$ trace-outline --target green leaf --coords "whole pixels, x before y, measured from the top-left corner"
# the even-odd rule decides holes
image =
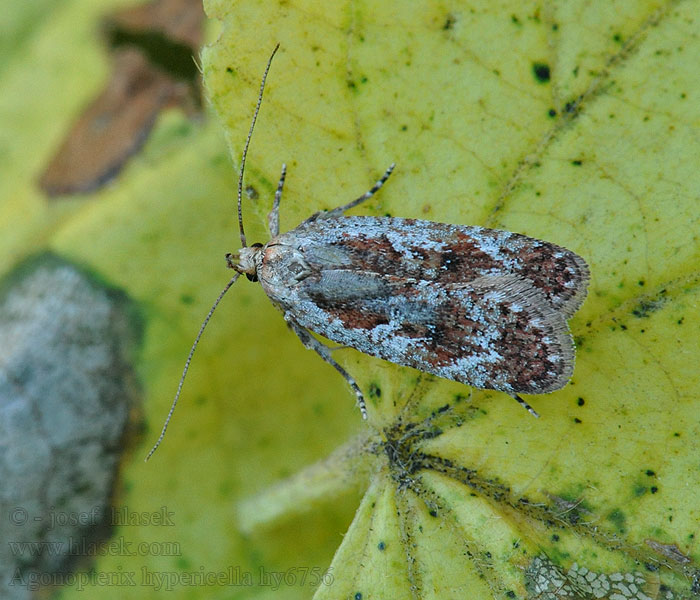
[[[69,582],[59,590],[63,598],[82,597],[85,588],[105,598],[141,597],[164,583],[180,597],[211,597],[212,585],[198,585],[197,578],[209,573],[229,578],[223,592],[269,591],[261,576],[285,572],[289,565],[324,571],[338,542],[338,532],[346,530],[360,495],[346,492],[332,507],[318,509],[300,533],[290,530],[243,536],[235,517],[235,502],[324,456],[358,429],[360,422],[343,382],[297,342],[259,288],[241,281],[218,309],[197,353],[166,441],[148,465],[142,461],[161,428],[191,343],[213,301],[230,276],[223,256],[238,246],[235,218],[235,172],[218,123],[212,113],[203,123],[192,123],[179,110],[162,113],[143,149],[108,186],[96,194],[48,201],[36,182],[68,130],[110,78],[110,53],[98,34],[104,16],[131,2],[99,3],[69,0],[39,12],[25,2],[7,8],[8,23],[24,29],[8,33],[17,43],[0,72],[0,272],[4,275],[28,256],[50,251],[83,267],[133,300],[144,324],[144,340],[136,361],[143,404],[133,406],[131,435],[123,441],[120,471],[114,475],[114,510],[138,519],[163,510],[172,515],[173,526],[135,525],[116,518],[109,533],[115,545],[76,559],[79,578],[49,579]],[[315,588],[310,574],[302,585],[300,576],[289,592],[307,598]],[[12,356],[12,344],[4,345],[5,356]]]
[[[587,597],[641,590],[650,597],[696,595],[698,551],[698,352],[699,107],[697,2],[557,3],[550,6],[484,3],[339,3],[209,2],[209,14],[222,22],[221,38],[203,54],[206,85],[221,120],[193,126],[177,111],[161,116],[147,145],[112,185],[94,196],[47,203],[35,181],[72,123],[109,77],[109,61],[96,33],[103,14],[125,3],[12,3],[2,37],[6,56],[0,72],[0,269],[4,274],[28,255],[50,250],[87,267],[138,302],[147,329],[138,362],[148,431],[125,453],[114,502],[137,516],[167,507],[175,526],[115,526],[111,536],[135,552],[83,557],[92,575],[134,574],[137,586],[86,584],[102,598],[141,598],[157,587],[151,573],[170,577],[174,597],[310,597],[430,597]],[[265,221],[283,161],[289,169],[281,210],[282,230],[290,229],[314,211],[339,205],[363,193],[393,160],[399,165],[388,183],[358,214],[385,214],[505,228],[562,244],[586,257],[593,271],[588,300],[570,323],[579,351],[573,383],[555,394],[529,398],[543,417],[536,421],[504,394],[474,390],[345,350],[335,353],[369,396],[370,423],[362,424],[351,392],[337,374],[300,345],[259,287],[240,281],[222,303],[203,338],[165,443],[147,466],[141,461],[163,422],[190,344],[210,305],[228,278],[223,255],[239,246],[234,207],[236,174],[220,132],[239,161],[266,59],[277,41],[282,47],[273,65],[249,158],[247,181],[259,194],[243,203],[249,241],[267,241]],[[234,581],[220,589],[193,580],[200,572],[229,573]],[[299,569],[331,566],[321,581],[301,583]],[[75,585],[60,589],[62,599],[85,596]],[[274,592],[272,574],[290,574]]]
[[[558,6],[427,3],[418,5],[332,4],[227,3],[210,0],[208,14],[223,21],[222,37],[202,55],[206,85],[236,158],[240,156],[265,61],[277,41],[282,47],[272,66],[248,162],[247,181],[260,196],[243,204],[247,223],[265,241],[263,226],[282,161],[289,165],[281,212],[284,231],[318,209],[335,207],[361,194],[394,160],[398,166],[387,186],[362,209],[362,214],[385,214],[504,228],[559,243],[585,256],[592,268],[589,299],[570,323],[579,349],[573,382],[562,391],[530,400],[544,416],[537,422],[503,394],[465,388],[343,350],[343,362],[365,390],[374,389],[365,453],[377,461],[367,492],[331,567],[334,584],[318,589],[317,598],[460,597],[649,597],[690,595],[697,585],[698,485],[698,296],[700,171],[697,167],[700,86],[694,74],[700,43],[695,3],[635,4],[627,14],[604,3]],[[334,497],[330,480],[341,478],[348,465],[337,464],[318,482],[305,472],[240,505],[244,527],[258,528]],[[251,506],[267,503],[262,522]]]

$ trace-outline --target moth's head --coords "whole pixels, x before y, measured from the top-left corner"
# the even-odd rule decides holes
[[[261,261],[263,244],[259,243],[255,243],[250,246],[244,247],[239,250],[237,254],[233,254],[229,253],[226,255],[227,267],[233,269],[239,273],[244,274],[251,281],[257,281],[257,268]]]

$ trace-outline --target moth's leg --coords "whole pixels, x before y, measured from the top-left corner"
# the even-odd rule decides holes
[[[331,356],[329,348],[315,338],[305,329],[295,322],[291,316],[285,314],[285,320],[292,329],[297,335],[306,348],[314,350],[321,358],[336,369],[344,378],[356,394],[358,406],[361,412],[363,419],[367,419],[367,413],[365,399],[360,389],[354,380],[345,369],[336,362]]]
[[[517,394],[510,394],[513,399],[514,399],[529,412],[538,419],[540,415],[523,399]]]
[[[317,218],[335,218],[341,216],[346,211],[358,205],[372,197],[384,184],[391,174],[395,167],[395,163],[392,163],[379,180],[374,185],[371,189],[361,196],[351,202],[326,212],[319,213]]]
[[[279,208],[286,175],[286,164],[282,164],[281,174],[275,194],[272,208],[268,215],[268,223],[271,237],[276,237],[279,233]]]

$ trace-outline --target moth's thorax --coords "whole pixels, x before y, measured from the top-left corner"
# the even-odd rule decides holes
[[[260,244],[244,247],[239,250],[237,254],[232,257],[229,264],[233,269],[242,274],[253,276],[255,276],[262,261],[263,248]]]
[[[294,246],[279,242],[277,238],[270,241],[261,251],[261,260],[257,272],[258,279],[268,296],[274,301],[284,305],[294,295],[296,286],[313,272],[304,257],[303,253]]]

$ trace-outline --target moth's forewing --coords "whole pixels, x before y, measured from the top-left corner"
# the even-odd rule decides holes
[[[548,242],[506,231],[399,218],[357,216],[306,222],[284,235],[303,241],[305,255],[310,263],[325,267],[334,265],[355,271],[387,274],[444,284],[469,282],[485,275],[514,274],[530,280],[552,306],[569,318],[585,299],[589,273],[586,261],[567,249]]]
[[[363,217],[312,220],[268,243],[259,275],[261,283],[272,300],[300,325],[335,342],[390,361],[481,388],[523,393],[543,393],[562,388],[573,373],[574,347],[565,322],[570,310],[581,302],[587,279],[586,263],[567,249],[512,233],[404,219]]]

